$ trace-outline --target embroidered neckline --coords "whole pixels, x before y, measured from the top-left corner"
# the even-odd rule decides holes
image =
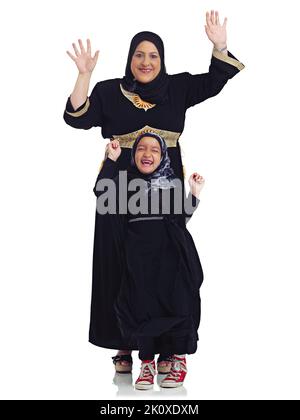
[[[135,93],[130,92],[124,89],[120,83],[120,88],[124,96],[129,100],[138,108],[143,109],[146,111],[149,109],[150,109],[157,105],[145,101],[141,99],[139,95]]]
[[[129,133],[116,135],[112,135],[111,140],[116,139],[120,142],[120,146],[124,148],[132,148],[133,144],[135,140],[140,134],[149,132],[156,133],[163,137],[168,147],[177,147],[177,142],[182,132],[174,132],[160,129],[156,128],[147,125],[133,132]]]

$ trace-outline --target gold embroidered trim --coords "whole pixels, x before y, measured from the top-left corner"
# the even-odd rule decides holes
[[[227,55],[222,53],[215,48],[213,48],[213,50],[212,55],[218,59],[234,66],[241,70],[245,67],[245,65],[239,61]]]
[[[120,83],[120,88],[124,96],[128,99],[138,108],[143,109],[146,111],[149,109],[150,109],[157,105],[156,104],[152,104],[141,99],[139,95],[135,93],[130,92],[124,89]]]
[[[181,134],[180,132],[175,132],[164,130],[157,129],[147,125],[141,129],[134,132],[122,135],[113,135],[110,141],[117,139],[119,142],[121,147],[128,148],[132,148],[133,144],[135,140],[140,134],[149,132],[158,134],[163,137],[168,147],[177,147],[177,142]],[[105,150],[105,155],[100,165],[98,173],[100,172],[103,166],[104,162],[107,157],[107,153]],[[183,166],[183,173],[185,177],[185,170]]]
[[[100,172],[103,166],[105,159],[103,159],[100,165],[98,172]]]
[[[117,139],[119,142],[121,147],[128,148],[132,148],[133,144],[138,136],[143,133],[151,132],[159,135],[163,137],[168,147],[177,147],[177,141],[182,133],[178,132],[175,132],[164,130],[154,128],[150,126],[146,125],[142,129],[135,131],[131,133],[120,135],[113,135],[111,140]]]
[[[83,115],[85,113],[86,113],[90,105],[90,103],[89,98],[87,98],[85,106],[79,111],[71,112],[66,111],[66,113],[74,117],[79,117]]]

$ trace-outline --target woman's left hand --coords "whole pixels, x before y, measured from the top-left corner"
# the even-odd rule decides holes
[[[214,45],[217,49],[220,49],[226,46],[227,40],[226,27],[227,21],[227,17],[225,17],[223,24],[223,25],[220,24],[219,19],[219,15],[218,11],[214,12],[214,10],[211,10],[211,12],[206,12],[206,21],[205,30],[207,35],[209,39]]]

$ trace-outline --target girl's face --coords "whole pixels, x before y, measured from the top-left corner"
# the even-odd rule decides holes
[[[147,83],[152,81],[159,74],[161,66],[161,60],[157,49],[155,45],[148,41],[142,41],[137,47],[132,57],[131,64],[131,70],[136,80],[142,83]]]
[[[145,136],[140,140],[136,149],[135,156],[135,162],[138,169],[141,173],[145,174],[149,174],[155,171],[159,165],[161,160],[161,148],[159,142],[154,138]]]

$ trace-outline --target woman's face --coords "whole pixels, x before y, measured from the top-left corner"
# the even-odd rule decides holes
[[[141,173],[145,174],[149,174],[155,171],[159,165],[161,160],[161,150],[159,142],[154,138],[145,136],[140,140],[136,149],[135,156],[135,162],[138,169]]]
[[[132,57],[131,64],[131,70],[136,80],[142,83],[148,83],[152,81],[159,74],[161,66],[161,60],[157,49],[155,45],[148,41],[142,41],[137,47]]]

